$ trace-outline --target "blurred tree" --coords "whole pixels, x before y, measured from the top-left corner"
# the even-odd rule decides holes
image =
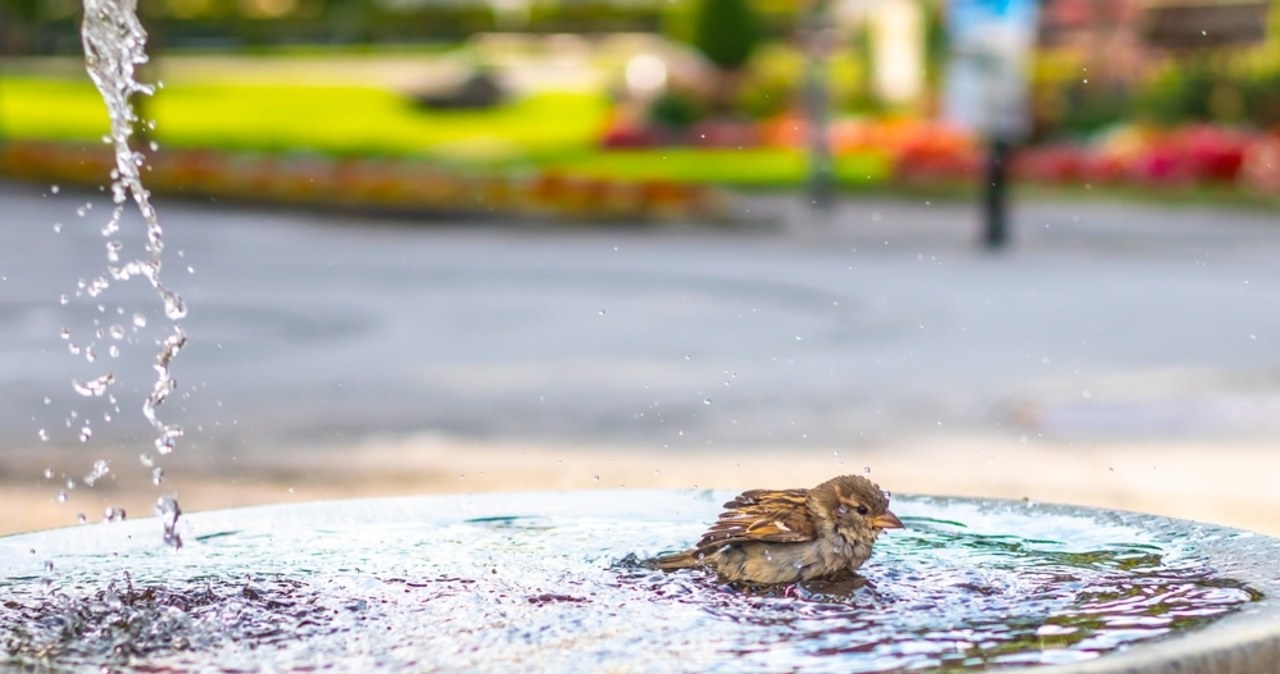
[[[747,63],[762,37],[760,20],[747,0],[700,0],[693,28],[693,45],[721,70],[732,72],[739,70]]]
[[[694,25],[698,3],[693,0],[674,0],[665,5],[662,10],[660,20],[661,31],[670,39],[676,42],[692,44],[694,39]]]
[[[0,0],[0,55],[8,55],[30,53],[39,41],[42,21],[42,0]]]
[[[748,0],[699,0],[693,26],[693,44],[719,71],[711,97],[713,107],[720,112],[727,112],[735,98],[741,72],[762,40],[762,30],[759,18]]]
[[[353,43],[369,41],[369,20],[372,9],[372,4],[363,0],[324,0],[323,12],[327,19],[329,36],[330,40],[341,43]]]

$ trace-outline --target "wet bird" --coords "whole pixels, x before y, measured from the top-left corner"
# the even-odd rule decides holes
[[[723,581],[767,585],[847,578],[869,558],[873,544],[883,530],[904,527],[898,517],[888,510],[889,497],[876,484],[862,476],[846,475],[833,478],[811,489],[759,490],[746,491],[724,505],[725,510],[691,550],[659,557],[652,562],[654,567],[665,570],[705,567],[714,570]]]

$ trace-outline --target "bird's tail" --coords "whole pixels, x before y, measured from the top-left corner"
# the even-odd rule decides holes
[[[666,571],[696,567],[703,565],[703,560],[701,555],[697,555],[693,550],[663,555],[662,555],[650,561],[649,565],[653,568]]]

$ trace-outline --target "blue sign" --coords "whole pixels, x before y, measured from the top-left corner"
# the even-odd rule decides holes
[[[1005,23],[1034,30],[1039,16],[1040,0],[951,0],[947,6],[948,26],[954,38],[980,28],[988,27],[994,22]]]
[[[947,7],[947,21],[952,52],[947,73],[945,109],[949,121],[988,136],[1012,139],[1025,134],[1029,126],[1028,95],[1029,84],[1028,67],[1038,28],[1040,0],[951,0]]]

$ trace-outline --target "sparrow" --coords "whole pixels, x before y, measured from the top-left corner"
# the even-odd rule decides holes
[[[845,475],[833,478],[811,489],[757,490],[746,491],[724,505],[725,510],[691,550],[657,557],[653,562],[653,567],[666,571],[703,567],[713,569],[724,582],[769,585],[846,578],[869,558],[873,544],[883,529],[904,528],[898,517],[888,509],[889,496],[874,483],[862,476]]]

